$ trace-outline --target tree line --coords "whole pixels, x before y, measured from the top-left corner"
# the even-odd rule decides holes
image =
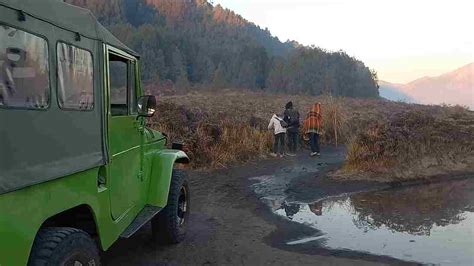
[[[378,97],[378,89],[376,73],[367,68],[364,63],[347,55],[344,51],[330,52],[314,46],[308,47],[300,45],[293,41],[282,42],[271,34],[268,29],[263,29],[248,21],[232,11],[204,0],[111,0],[107,1],[95,0],[65,0],[67,2],[90,9],[102,23],[127,45],[142,55],[142,78],[147,82],[157,82],[172,81],[177,88],[184,88],[196,85],[216,88],[216,89],[228,87],[254,89],[263,89],[274,92],[297,93],[316,95],[323,93],[353,97]]]

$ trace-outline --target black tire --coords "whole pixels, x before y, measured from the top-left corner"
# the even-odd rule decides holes
[[[152,228],[154,240],[161,243],[176,244],[184,240],[190,213],[190,193],[186,175],[183,171],[177,170],[173,170],[168,198],[167,206],[157,215],[152,220]]]
[[[97,247],[95,243],[87,233],[78,229],[66,227],[53,227],[49,228],[41,229],[35,239],[28,265],[33,266],[72,266],[76,265],[93,266],[101,265]]]

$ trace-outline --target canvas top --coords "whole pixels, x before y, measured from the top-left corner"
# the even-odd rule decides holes
[[[106,43],[132,55],[137,54],[120,42],[97,21],[90,11],[67,4],[58,0],[0,0],[0,96],[3,102],[7,97],[16,93],[16,99],[22,98],[22,106],[0,106],[0,197],[4,194],[92,169],[107,163],[108,157],[105,136],[106,121],[105,90],[103,67],[106,59],[101,44]],[[93,99],[93,109],[87,110],[61,108],[59,98],[67,87],[71,91],[70,95],[83,98],[88,103]],[[91,52],[89,60],[78,52],[68,52],[69,59],[58,59],[66,54],[58,44],[72,42],[79,49]],[[88,79],[93,83],[88,85],[93,92],[83,93],[86,80],[74,82],[74,77]],[[77,75],[71,74],[76,63],[81,65],[77,68]],[[26,20],[22,22],[20,10],[24,13]],[[82,35],[81,40],[75,40],[75,34]],[[66,84],[65,77],[71,80]]]
[[[94,16],[91,11],[66,3],[60,0],[0,0],[0,4],[23,12],[38,19],[42,20],[64,29],[78,33],[85,37],[98,40],[121,49],[133,55],[138,57],[138,53],[129,48],[121,42],[111,33],[100,24]]]

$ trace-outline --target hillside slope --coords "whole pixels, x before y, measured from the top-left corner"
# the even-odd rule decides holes
[[[404,90],[410,95],[422,103],[442,103],[466,105],[474,109],[474,63],[471,63],[456,70],[436,77],[427,77],[416,80],[405,85]]]
[[[394,101],[398,101],[410,103],[415,101],[414,99],[402,90],[403,84],[397,84],[384,81],[379,81],[379,93],[381,97]]]
[[[473,110],[474,110],[474,63],[471,63],[455,70],[435,77],[424,77],[406,84],[394,84],[386,82],[380,82],[380,92],[382,97],[392,100],[399,100],[401,99],[410,102],[414,102],[426,104],[457,104],[467,106]]]
[[[266,29],[262,29],[233,12],[218,5],[214,6],[206,0],[173,1],[169,0],[66,0],[66,2],[91,9],[101,22],[119,38],[142,55],[143,61],[143,79],[154,84],[173,83],[175,88],[186,88],[197,85],[219,89],[226,87],[261,89],[272,91],[317,95],[326,92],[338,95],[356,97],[378,97],[378,92],[373,74],[363,63],[341,51],[331,52],[315,47],[305,47],[293,42],[282,43]]]

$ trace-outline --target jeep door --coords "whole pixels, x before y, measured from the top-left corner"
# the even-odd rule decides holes
[[[109,94],[108,129],[107,133],[109,154],[110,161],[108,171],[108,183],[110,190],[110,195],[112,218],[117,219],[139,204],[140,196],[140,190],[143,181],[142,178],[141,165],[143,153],[142,145],[143,141],[143,136],[137,116],[137,64],[136,59],[119,50],[115,49],[111,47],[107,47],[106,52]]]

